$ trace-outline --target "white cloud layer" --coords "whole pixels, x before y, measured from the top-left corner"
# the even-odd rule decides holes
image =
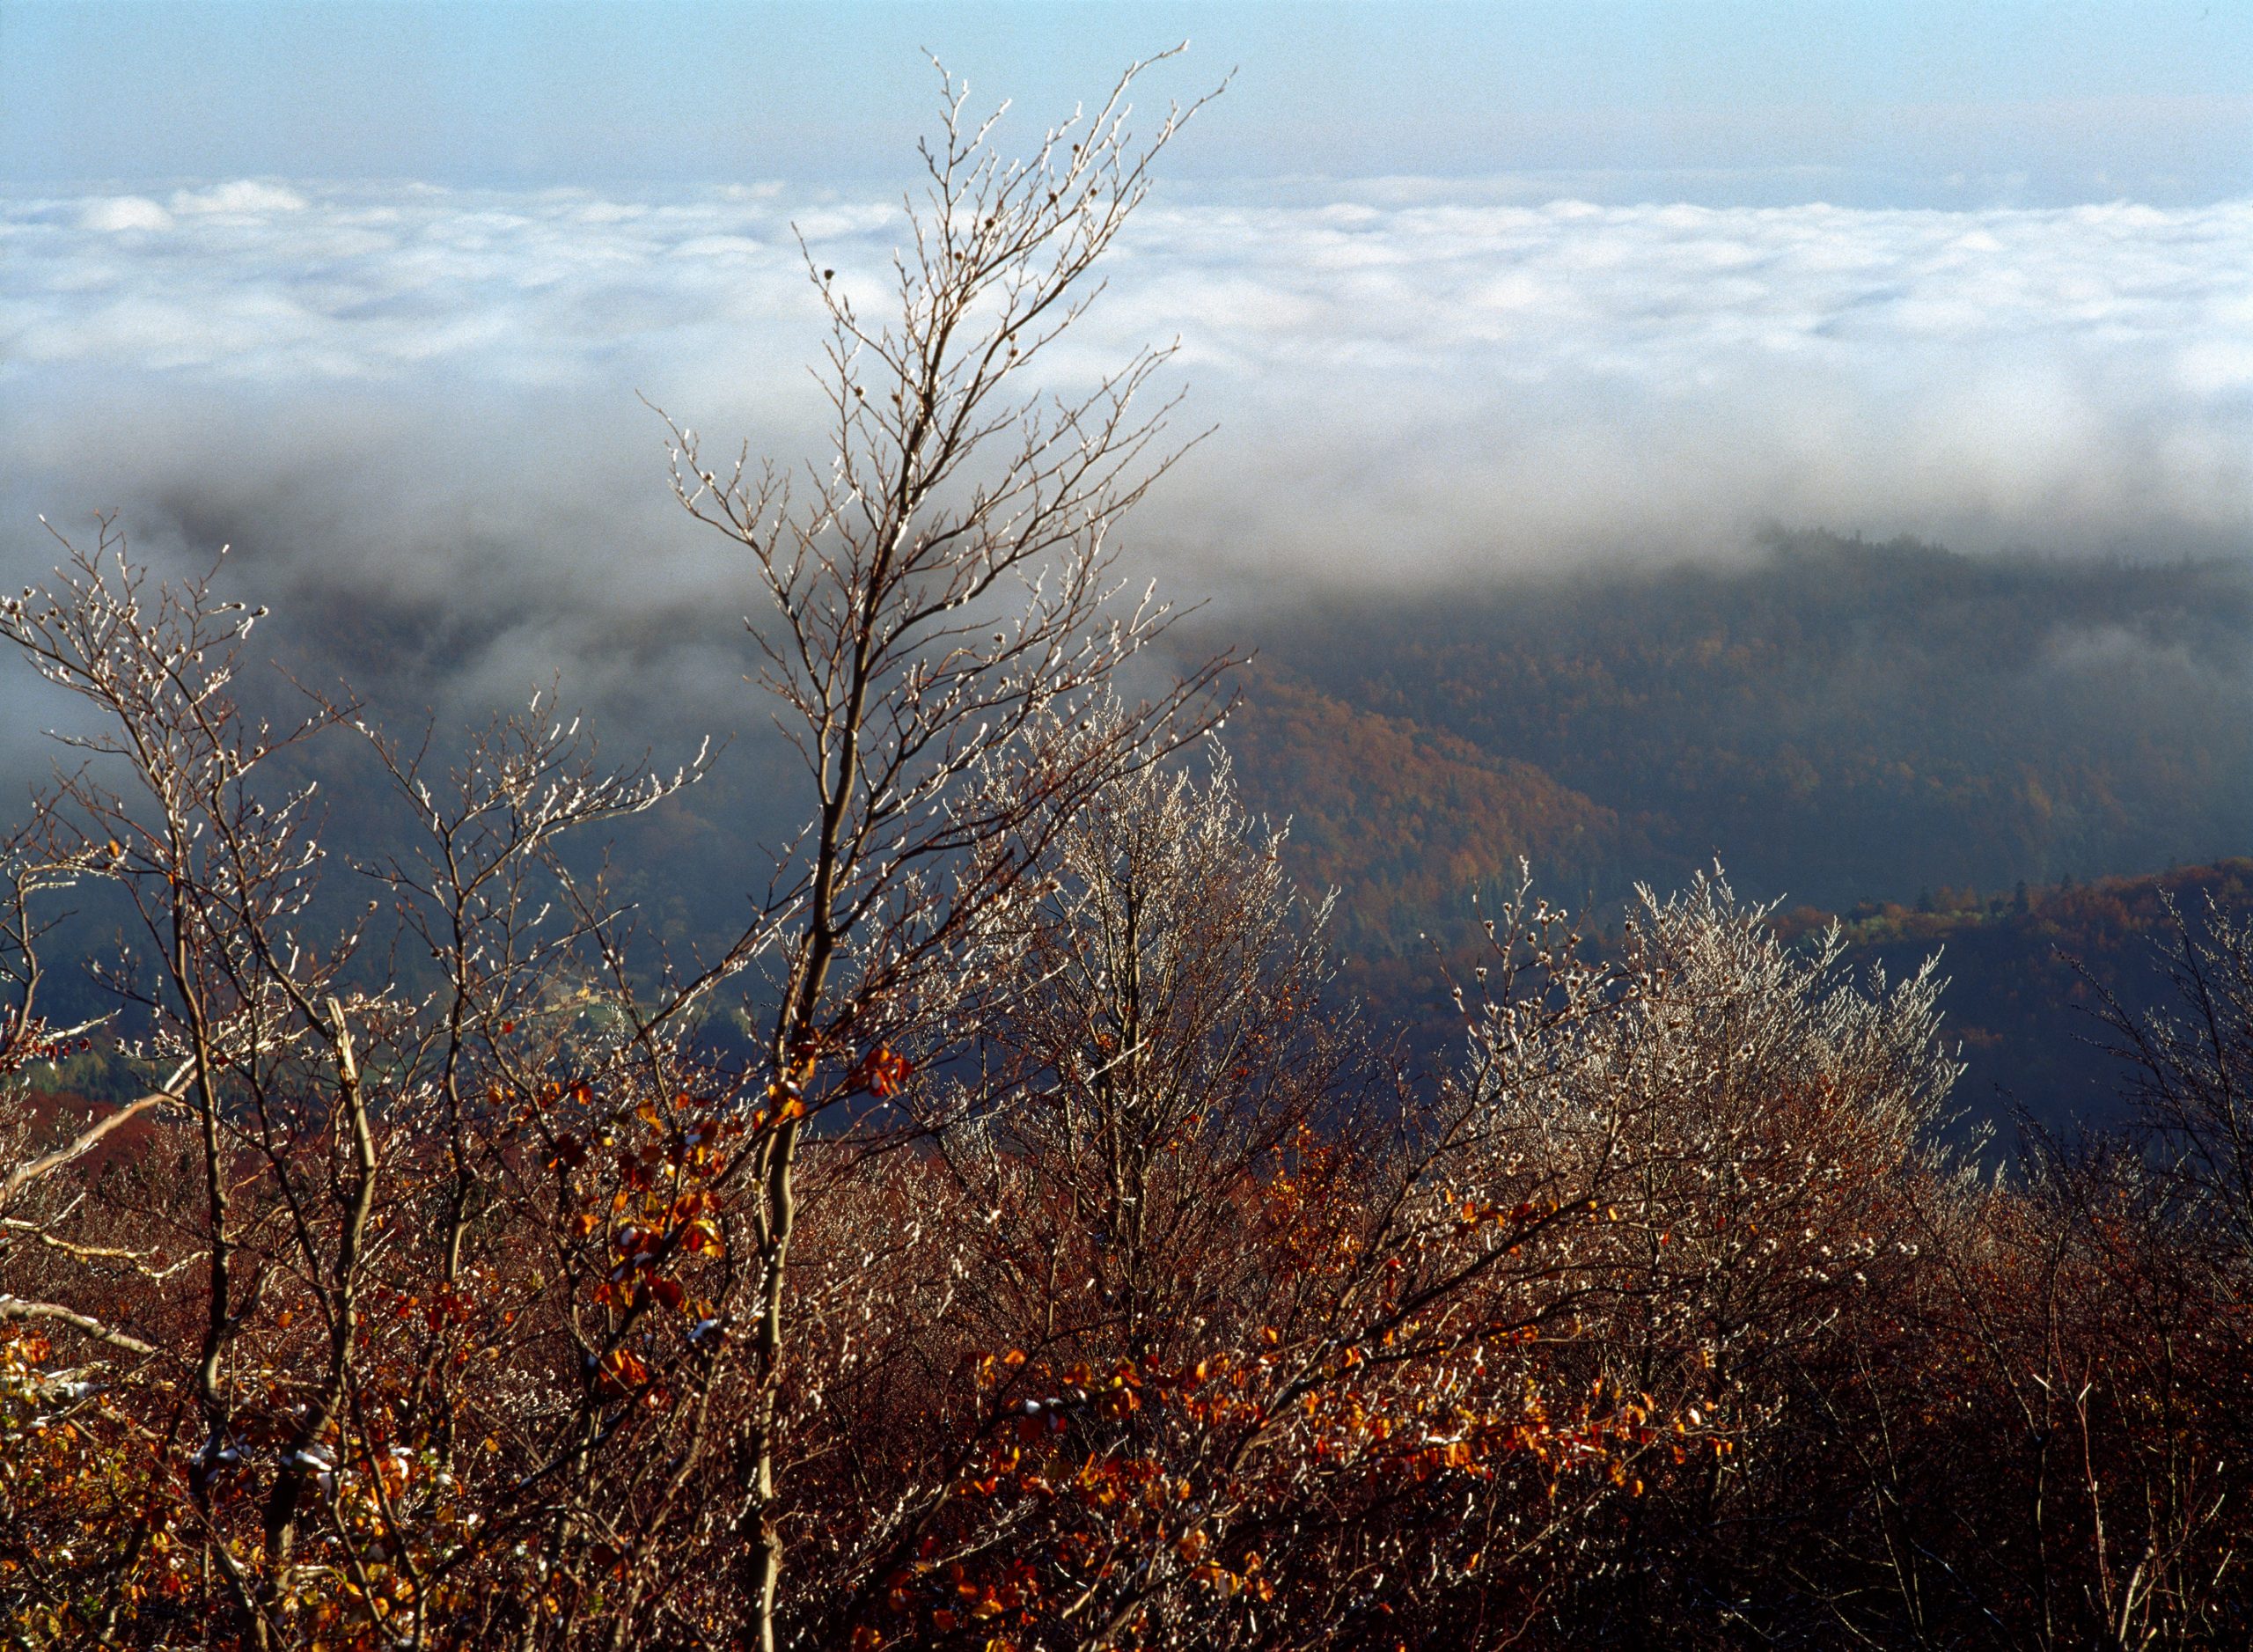
[[[1513,190],[1405,179],[1274,206],[1223,195],[1153,203],[1112,261],[1111,290],[1060,371],[1090,371],[1140,343],[1180,334],[1190,422],[1219,425],[1129,536],[1205,591],[1302,578],[1399,581],[1602,556],[1727,551],[1759,520],[2130,553],[2247,545],[2253,531],[2253,202],[2166,211],[2129,204],[1960,212],[1513,204]],[[268,512],[300,573],[334,583],[466,594],[500,579],[541,622],[501,654],[511,670],[547,648],[597,645],[590,610],[658,614],[732,585],[716,553],[681,536],[664,501],[656,425],[633,395],[783,453],[805,451],[816,320],[790,226],[848,280],[874,286],[899,226],[892,204],[752,189],[649,200],[241,182],[151,196],[0,201],[0,494],[12,542],[29,511],[158,502],[187,532]]]

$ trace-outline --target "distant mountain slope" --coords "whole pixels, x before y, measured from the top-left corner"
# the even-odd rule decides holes
[[[1385,951],[1411,943],[1420,928],[1466,909],[1469,895],[1514,882],[1521,853],[1538,862],[1552,882],[1570,892],[1582,888],[1597,869],[1633,858],[1646,846],[1617,814],[1525,761],[1491,755],[1462,738],[1347,703],[1282,671],[1258,667],[1244,673],[1244,702],[1224,733],[1245,793],[1275,818],[1290,817],[1288,854],[1303,887],[1338,887],[1343,936],[1348,944]]]
[[[1243,623],[1260,655],[1226,736],[1251,799],[1293,823],[1294,870],[1310,885],[1339,885],[1347,984],[1432,1061],[1452,1061],[1460,1043],[1439,959],[1468,972],[1474,892],[1490,895],[1530,856],[1541,890],[1613,922],[1635,881],[1671,887],[1718,858],[1743,895],[1791,899],[1793,934],[1842,916],[1857,968],[1881,962],[1896,975],[1942,951],[1948,1025],[1970,1064],[1961,1098],[1999,1120],[2018,1104],[2049,1123],[2116,1115],[2119,1067],[2090,1044],[2102,1034],[2075,958],[2133,1009],[2154,1002],[2167,892],[2194,914],[2208,898],[2253,906],[2253,563],[2134,564],[1957,554],[1926,544],[1776,536],[1743,566],[1665,568],[1432,594],[1309,604]]]
[[[2145,1013],[2169,998],[2162,950],[2175,940],[2168,901],[2195,928],[2213,905],[2235,912],[2253,908],[2253,859],[2234,858],[2213,864],[2177,868],[2158,874],[2030,888],[1981,899],[1975,892],[1943,890],[1919,911],[1894,903],[1865,903],[1840,916],[1855,966],[1882,966],[1896,977],[1937,951],[1949,984],[1942,998],[1949,1038],[1960,1042],[1967,1068],[1962,1098],[2000,1113],[2018,1104],[2052,1124],[2116,1116],[2125,1065],[2107,1053],[2113,1041],[2098,1017],[2102,989],[2135,1014]],[[1830,915],[1802,909],[1781,920],[1787,936],[1803,936],[1830,922]]]
[[[1639,877],[1670,884],[1718,855],[1743,890],[1839,907],[1868,896],[1904,899],[1941,884],[1992,886],[2212,859],[2253,847],[2253,579],[2240,563],[2144,565],[1960,554],[1905,540],[1881,545],[1804,533],[1775,538],[1743,567],[1682,567],[1302,607],[1250,625],[1270,681],[1324,697],[1324,716],[1248,708],[1237,738],[1265,745],[1255,769],[1266,807],[1298,813],[1318,794],[1330,841],[1374,848],[1390,888],[1440,894],[1525,849],[1553,888],[1618,897]],[[1547,806],[1471,826],[1397,834],[1415,812],[1387,797],[1385,765],[1332,745],[1357,716],[1376,717],[1398,751],[1505,776],[1513,795],[1579,799],[1588,828],[1577,836],[1544,832]],[[1369,875],[1340,855],[1339,881]],[[1404,910],[1392,938],[1424,926]]]

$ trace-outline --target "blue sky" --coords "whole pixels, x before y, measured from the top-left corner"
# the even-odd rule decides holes
[[[845,185],[892,176],[926,106],[920,47],[936,50],[977,86],[1049,110],[1088,92],[1129,56],[1187,37],[1193,57],[1171,84],[1186,91],[1236,69],[1236,87],[1173,163],[1179,179],[1551,174],[1586,199],[1953,206],[2128,199],[2181,205],[2253,194],[2253,6],[2243,0],[2113,0],[2113,4],[2000,4],[1995,0],[1575,0],[1546,4],[701,4],[664,0],[406,0],[276,4],[259,0],[9,0],[0,10],[0,182],[135,186],[244,176],[506,185],[705,183],[770,179]]]

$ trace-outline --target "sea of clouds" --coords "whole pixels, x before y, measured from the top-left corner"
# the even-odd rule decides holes
[[[1507,185],[1399,180],[1167,193],[1149,202],[1109,262],[1110,288],[1050,374],[1082,379],[1141,345],[1178,338],[1183,435],[1214,427],[1125,538],[1182,595],[1245,598],[1310,585],[1394,586],[1611,559],[1739,553],[1763,521],[1994,545],[2148,554],[2242,550],[2253,544],[2253,202],[1964,211],[1523,203]],[[561,663],[598,699],[654,682],[738,682],[744,581],[727,545],[685,525],[664,488],[663,430],[642,396],[719,440],[789,458],[817,452],[818,400],[805,369],[821,338],[799,240],[871,305],[902,224],[898,202],[774,187],[623,196],[242,181],[167,192],[0,200],[0,547],[17,562],[40,555],[35,512],[62,523],[109,505],[161,556],[235,542],[247,577],[356,626],[338,646],[356,669],[440,675],[469,700],[506,699]]]

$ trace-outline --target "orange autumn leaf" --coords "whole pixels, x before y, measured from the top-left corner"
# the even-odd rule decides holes
[[[913,1071],[913,1064],[881,1045],[864,1054],[848,1076],[848,1089],[867,1091],[880,1099],[888,1099],[898,1094]]]

